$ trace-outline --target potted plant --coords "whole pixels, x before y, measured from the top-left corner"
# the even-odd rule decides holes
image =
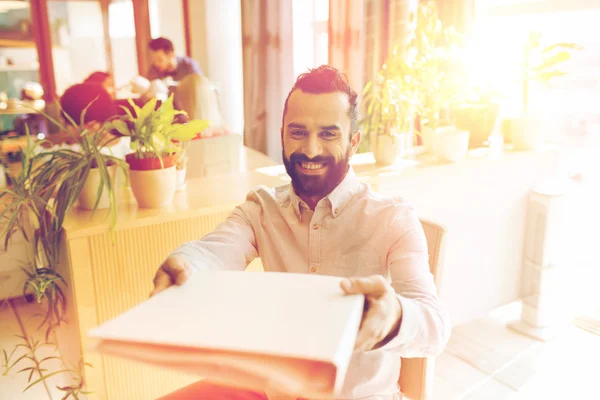
[[[193,120],[186,124],[179,124],[174,122],[177,115],[186,114],[182,111],[175,110],[173,103],[172,95],[158,106],[158,99],[151,99],[143,107],[139,107],[130,100],[130,104],[132,111],[125,107],[126,115],[106,123],[106,129],[115,129],[121,134],[131,137],[131,149],[134,151],[126,156],[126,161],[129,165],[129,174],[132,191],[140,207],[147,208],[158,208],[171,204],[177,187],[177,175],[176,164],[182,149],[182,142],[187,142],[208,126],[208,122],[203,120]]]
[[[392,165],[402,156],[413,141],[414,125],[413,125],[416,108],[417,95],[413,77],[412,66],[406,62],[403,55],[395,48],[391,55],[381,69],[376,78],[367,83],[362,93],[364,116],[361,122],[364,134],[368,137],[377,165]]]
[[[515,150],[533,150],[543,143],[544,139],[540,127],[539,121],[531,111],[530,98],[532,84],[542,84],[548,86],[555,78],[566,75],[566,72],[557,68],[570,60],[573,51],[582,49],[582,47],[572,43],[558,43],[542,48],[541,41],[542,34],[538,32],[530,32],[524,47],[524,59],[521,79],[522,91],[522,112],[518,117],[505,120],[505,128],[512,141]]]
[[[24,271],[27,277],[23,286],[23,295],[32,294],[34,299],[45,309],[39,329],[45,328],[45,342],[36,341],[30,336],[22,336],[24,343],[16,346],[26,348],[29,352],[17,358],[14,350],[8,353],[4,350],[5,374],[12,368],[21,369],[16,373],[25,373],[29,375],[28,384],[24,391],[40,383],[45,384],[47,378],[60,374],[69,382],[75,380],[74,384],[57,388],[67,397],[85,393],[83,380],[74,379],[73,371],[66,369],[48,371],[43,363],[50,359],[60,359],[65,366],[67,361],[62,357],[53,356],[40,359],[35,350],[40,346],[50,344],[51,338],[55,344],[51,347],[60,348],[61,344],[56,329],[66,322],[67,304],[66,282],[57,271],[60,253],[64,218],[75,203],[80,193],[85,174],[86,168],[75,168],[64,158],[53,158],[57,151],[42,149],[44,141],[33,143],[31,137],[27,134],[27,146],[19,151],[21,167],[17,176],[9,176],[9,187],[0,190],[0,221],[5,251],[15,234],[21,234],[31,246],[32,258],[25,263]],[[22,369],[23,364],[30,366]],[[78,166],[83,164],[78,160]]]
[[[455,126],[459,129],[463,129],[469,131],[469,148],[479,148],[485,145],[493,131],[499,115],[500,107],[499,94],[489,87],[479,86],[471,86],[465,99],[452,110]]]
[[[115,177],[119,168],[126,177],[126,165],[124,161],[111,154],[110,145],[119,139],[107,130],[105,125],[96,122],[84,123],[86,113],[93,101],[82,111],[78,125],[67,113],[62,113],[69,123],[65,126],[46,114],[41,112],[47,119],[55,124],[63,134],[70,136],[77,145],[77,149],[59,149],[48,153],[49,161],[57,168],[67,168],[74,172],[81,171],[83,179],[78,184],[80,188],[78,199],[78,206],[85,210],[92,210],[109,208],[113,225],[116,221]]]

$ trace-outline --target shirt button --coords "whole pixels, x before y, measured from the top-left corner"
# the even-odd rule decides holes
[[[319,225],[318,224],[314,224],[313,227],[314,230],[318,230],[319,229]]]
[[[339,213],[339,209],[337,207],[334,211],[334,215],[337,215]]]
[[[313,266],[309,268],[309,270],[311,273],[315,273],[317,271],[316,267]]]

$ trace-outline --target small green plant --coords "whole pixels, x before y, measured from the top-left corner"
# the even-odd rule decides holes
[[[108,129],[116,129],[120,134],[131,137],[131,148],[135,153],[136,158],[161,158],[165,155],[176,153],[182,149],[181,143],[191,140],[199,133],[208,127],[208,121],[202,120],[193,120],[185,124],[179,124],[175,122],[176,116],[186,113],[175,109],[173,103],[173,95],[172,95],[157,108],[157,99],[150,100],[142,107],[137,106],[130,98],[129,103],[133,111],[126,107],[121,106],[127,114],[105,124]]]
[[[24,362],[29,362],[29,365],[17,371],[17,374],[28,374],[28,386],[22,391],[24,392],[43,381],[48,394],[49,392],[48,388],[45,384],[45,379],[55,374],[44,375],[48,370],[44,365],[49,361],[55,359],[60,360],[60,358],[55,356],[48,356],[40,360],[36,352],[43,347],[51,346],[53,344],[41,342],[25,336],[16,335],[23,341],[14,347],[10,355],[3,348],[3,356],[4,358],[2,367],[4,376],[8,375],[12,369],[15,369]],[[16,351],[22,348],[26,351],[13,362],[12,359]],[[40,377],[32,382],[34,376]]]
[[[543,47],[541,46],[542,40],[542,33],[538,32],[530,32],[524,48],[524,56],[522,86],[523,111],[527,112],[529,108],[530,96],[530,83],[534,81],[549,86],[551,81],[558,77],[566,75],[567,72],[558,68],[572,58],[572,52],[583,49],[583,47],[573,43],[558,43]]]
[[[65,318],[67,310],[67,303],[65,294],[62,286],[66,287],[66,284],[62,276],[52,269],[48,268],[36,268],[31,272],[24,268],[22,268],[28,277],[23,286],[23,295],[25,296],[28,292],[32,292],[36,299],[38,304],[42,304],[45,298],[47,307],[45,316],[38,328],[39,329],[46,325],[45,341],[49,341],[51,333],[62,323],[66,321]]]
[[[2,375],[7,376],[13,370],[22,366],[22,363],[29,363],[15,373],[20,374],[27,374],[28,378],[27,382],[28,384],[23,391],[24,392],[39,384],[43,384],[50,399],[51,397],[50,392],[46,382],[48,378],[62,374],[68,374],[73,385],[57,386],[57,389],[64,393],[62,400],[66,400],[70,398],[78,400],[80,395],[90,394],[94,392],[84,391],[85,383],[83,372],[84,366],[93,367],[88,363],[80,361],[78,367],[69,363],[69,367],[65,367],[65,361],[62,357],[54,356],[50,356],[40,359],[36,352],[43,347],[50,347],[54,346],[52,343],[39,341],[29,337],[17,335],[22,341],[22,343],[17,344],[9,354],[3,349]],[[63,367],[50,373],[46,365],[51,360],[59,360]],[[20,349],[25,349],[24,353],[18,356],[15,353]]]

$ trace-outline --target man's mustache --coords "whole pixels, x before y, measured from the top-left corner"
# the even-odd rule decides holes
[[[302,153],[293,153],[290,157],[290,163],[294,164],[297,163],[309,162],[318,163],[330,163],[334,161],[332,157],[322,156],[318,156],[311,158],[309,158],[306,154]]]

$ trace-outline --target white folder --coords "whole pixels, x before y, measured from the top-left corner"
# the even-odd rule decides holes
[[[364,295],[344,295],[340,285],[341,278],[325,276],[285,273],[195,271],[184,285],[171,287],[126,312],[90,331],[89,336],[98,340],[97,350],[108,355],[118,356],[193,373],[207,380],[220,384],[248,389],[314,398],[333,398],[340,392],[352,354],[363,311]]]

